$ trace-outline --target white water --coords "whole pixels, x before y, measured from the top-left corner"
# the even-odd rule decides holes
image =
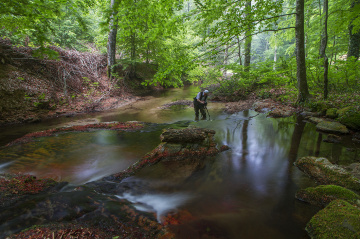
[[[162,223],[162,217],[166,215],[167,213],[175,211],[194,196],[187,194],[182,194],[178,193],[174,194],[151,194],[137,195],[133,195],[129,193],[125,193],[122,195],[117,195],[117,197],[121,199],[125,199],[133,203],[136,209],[141,211],[150,212],[156,212],[158,222]]]

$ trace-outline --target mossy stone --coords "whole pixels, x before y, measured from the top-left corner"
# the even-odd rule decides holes
[[[308,117],[307,120],[312,123],[317,124],[324,121],[324,119],[316,117]]]
[[[359,107],[351,106],[349,107],[348,107],[338,110],[338,116],[337,120],[351,129],[356,130],[360,130],[360,111]]]
[[[326,113],[326,117],[333,119],[337,118],[338,116],[338,112],[336,111],[339,111],[335,108],[331,108],[327,110]]]
[[[316,125],[316,128],[321,131],[328,133],[341,134],[348,134],[349,132],[349,131],[346,126],[338,122],[326,121],[322,121]]]
[[[320,184],[330,185],[329,184],[341,186],[356,192],[360,192],[360,180],[348,172],[344,169],[338,166],[333,164],[325,158],[319,157],[314,157],[308,156],[310,157],[303,157],[298,159],[294,164],[301,170],[315,180]]]
[[[311,187],[304,189],[298,191],[295,196],[298,199],[320,207],[324,207],[334,200],[341,199],[346,201],[352,204],[360,205],[360,196],[352,191],[340,186],[334,185],[321,185],[316,187]]]
[[[309,222],[306,227],[306,230],[309,234],[311,238],[316,239],[328,239],[333,238],[342,239],[351,239],[360,238],[360,208],[357,207],[343,200],[335,200],[330,203],[326,208],[318,212]]]

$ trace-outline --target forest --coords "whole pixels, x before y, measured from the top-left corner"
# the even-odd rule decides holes
[[[268,89],[282,89],[284,93],[276,97],[281,101],[296,104],[306,104],[314,108],[329,107],[340,107],[352,105],[359,101],[359,86],[360,6],[358,0],[334,1],[329,0],[309,1],[302,0],[266,1],[228,1],[222,0],[200,1],[103,1],[90,0],[86,1],[18,1],[1,2],[1,37],[10,41],[13,46],[28,46],[33,48],[32,57],[59,59],[59,53],[51,47],[105,55],[107,60],[107,76],[112,79],[116,87],[124,88],[137,81],[142,86],[178,87],[188,83],[201,82],[204,87],[212,85],[217,86],[214,95],[225,96],[231,100],[246,98],[250,92],[256,91],[259,97],[272,97],[272,93]]]
[[[251,134],[249,120],[264,123],[258,127],[266,139],[271,134],[270,145],[291,143],[284,165],[276,164],[277,172],[285,171],[290,174],[273,177],[290,181],[278,186],[284,198],[290,202],[273,206],[281,216],[276,215],[280,223],[291,219],[291,230],[280,233],[285,239],[299,223],[302,227],[299,233],[304,233],[303,218],[297,217],[292,183],[298,179],[293,170],[294,165],[321,185],[320,192],[326,191],[324,196],[309,189],[297,191],[296,198],[324,208],[309,221],[305,230],[311,238],[358,238],[360,234],[359,214],[360,170],[359,162],[360,120],[360,0],[116,0],[7,0],[0,3],[0,127],[20,123],[36,123],[48,118],[71,117],[78,113],[102,112],[142,100],[158,92],[194,86],[210,91],[210,102],[225,104],[247,104],[246,109],[256,108],[254,101],[271,102],[265,108],[291,109],[291,112],[270,113],[264,117],[258,112],[244,112],[238,117],[218,115],[224,122],[213,122],[222,137],[241,149],[241,164],[251,164],[249,146],[261,133]],[[19,207],[15,219],[28,217],[20,213],[24,204],[18,203],[29,195],[45,191],[59,196],[49,196],[49,200],[38,197],[32,213],[37,220],[28,231],[21,232],[6,222],[0,229],[6,228],[8,234],[19,233],[17,238],[34,238],[38,235],[60,238],[64,235],[77,235],[72,238],[177,238],[172,233],[186,237],[183,233],[187,220],[193,221],[197,231],[212,238],[236,238],[231,236],[217,237],[217,230],[210,231],[207,219],[202,221],[187,210],[181,210],[176,214],[168,214],[160,225],[159,218],[140,212],[114,192],[122,192],[129,188],[140,191],[144,190],[141,184],[120,185],[121,180],[126,179],[167,157],[197,157],[202,154],[211,156],[230,150],[228,146],[215,147],[215,129],[179,129],[183,123],[174,123],[176,129],[164,130],[162,122],[147,131],[136,132],[134,137],[127,132],[145,129],[149,124],[131,120],[131,122],[97,122],[90,126],[78,125],[35,132],[35,128],[24,132],[16,132],[10,137],[21,136],[0,149],[0,159],[5,161],[18,153],[10,147],[34,142],[41,137],[50,137],[69,132],[86,132],[101,129],[117,130],[122,133],[108,137],[119,143],[128,140],[135,145],[140,140],[139,153],[155,145],[153,135],[146,134],[153,131],[162,132],[160,145],[124,171],[73,189],[68,197],[59,189],[65,185],[48,178],[38,180],[34,177],[23,175],[0,176],[0,221],[12,216],[7,206]],[[60,211],[78,201],[87,206],[70,208],[67,215],[58,219],[55,213],[50,216],[53,223],[38,230],[36,224],[45,224],[35,213],[49,213],[44,208],[55,208]],[[83,144],[88,144],[95,148],[97,136],[74,136],[70,134],[69,140],[61,141],[61,147],[73,149],[72,141],[87,149]],[[51,150],[43,146],[32,154],[25,152],[22,159],[43,154],[49,157],[65,150],[51,142]],[[224,183],[218,190],[228,187],[235,192],[232,184],[217,178],[223,171],[213,165],[211,173],[213,185]],[[335,164],[348,163],[357,175],[351,176]],[[341,230],[331,224],[332,212],[343,221]],[[203,166],[203,161],[184,170],[187,177]],[[229,200],[220,205],[228,210],[239,202]],[[259,235],[259,239],[268,232],[274,233],[268,238],[277,238],[277,231],[263,227],[269,230]],[[320,129],[323,120],[337,129]],[[272,171],[259,176],[259,181],[266,179],[265,185],[273,180],[266,178]],[[101,218],[102,222],[95,225],[88,214]],[[315,158],[323,154],[331,154],[335,159]],[[8,167],[7,162],[0,161],[0,169]],[[234,176],[254,182],[239,173]],[[317,130],[329,133],[326,139]],[[112,148],[102,142],[102,150]],[[235,126],[231,134],[227,124]],[[272,127],[276,128],[275,132],[265,131]],[[254,213],[256,205],[246,213]],[[325,147],[323,142],[336,143]],[[272,121],[266,116],[273,116],[277,121]],[[295,212],[285,210],[285,204]],[[238,180],[234,185],[244,187]],[[298,160],[297,155],[308,154]],[[202,140],[206,143],[191,144]],[[231,234],[235,227],[225,233]],[[127,109],[136,109],[131,104]],[[179,148],[186,151],[174,152]],[[308,126],[309,122],[318,126]]]

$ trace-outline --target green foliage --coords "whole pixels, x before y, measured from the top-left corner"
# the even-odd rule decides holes
[[[0,4],[0,36],[8,38],[15,44],[24,45],[35,47],[39,46],[38,55],[45,54],[55,57],[49,53],[49,49],[45,48],[48,43],[53,44],[57,44],[62,47],[64,47],[80,49],[80,40],[92,40],[86,32],[86,26],[90,25],[89,18],[85,20],[85,16],[90,6],[95,2],[91,0],[86,1],[80,0],[67,1],[63,0],[46,1],[40,0],[22,0],[20,1],[2,1]]]

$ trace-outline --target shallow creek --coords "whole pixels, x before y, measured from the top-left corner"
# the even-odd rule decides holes
[[[141,130],[134,132],[122,132],[99,130],[81,133],[65,133],[52,137],[41,138],[34,142],[0,149],[0,172],[14,172],[29,173],[39,177],[51,177],[57,180],[70,182],[74,187],[124,170],[157,146],[160,142],[159,136],[164,128],[194,125],[215,130],[217,143],[229,145],[231,149],[207,160],[202,168],[190,174],[177,177],[168,177],[169,173],[160,167],[152,167],[122,181],[131,188],[117,197],[128,200],[134,204],[138,210],[155,212],[159,223],[168,212],[185,209],[195,219],[181,225],[172,225],[171,230],[180,238],[308,238],[304,228],[306,224],[318,209],[296,200],[294,196],[298,189],[316,185],[292,164],[299,157],[312,155],[326,157],[334,163],[346,165],[359,160],[360,146],[344,136],[343,144],[332,144],[323,142],[324,135],[316,131],[314,125],[304,122],[302,118],[296,117],[277,119],[270,118],[251,110],[229,115],[222,112],[223,104],[215,102],[209,103],[210,120],[195,122],[193,109],[185,106],[177,106],[166,109],[159,109],[161,105],[182,99],[191,100],[199,89],[192,87],[184,89],[174,89],[127,106],[119,110],[55,119],[40,123],[3,128],[0,140],[1,146],[14,139],[20,137],[26,133],[60,126],[75,122],[141,121],[151,123]],[[69,185],[65,191],[73,189]]]

